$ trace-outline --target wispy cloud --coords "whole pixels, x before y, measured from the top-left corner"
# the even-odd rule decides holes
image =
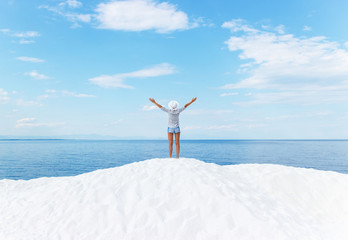
[[[43,74],[38,73],[36,70],[33,70],[33,71],[25,73],[25,75],[29,76],[35,79],[40,80],[48,79],[51,78]]]
[[[25,107],[38,106],[43,106],[43,104],[39,101],[29,101],[21,99],[19,99],[16,101],[16,105],[19,106]]]
[[[142,69],[137,71],[127,73],[123,73],[112,75],[101,75],[101,76],[89,79],[90,82],[99,86],[107,88],[109,87],[118,88],[133,88],[132,86],[124,84],[125,79],[140,78],[144,78],[155,77],[173,74],[175,72],[175,68],[174,66],[167,63],[163,63],[161,64],[155,65],[151,67]]]
[[[234,96],[240,94],[237,92],[233,92],[229,93],[224,93],[220,94],[221,97],[230,96]]]
[[[285,26],[284,25],[280,25],[276,27],[275,28],[274,30],[280,34],[284,34],[285,32]]]
[[[306,25],[303,27],[303,31],[310,31],[313,29],[309,26]]]
[[[35,63],[39,63],[46,62],[42,59],[31,57],[21,56],[23,57],[17,57],[16,59],[20,60],[21,61],[31,62]]]
[[[121,31],[142,31],[153,30],[159,33],[167,33],[179,30],[186,30],[202,25],[200,26],[212,25],[204,23],[204,19],[199,17],[190,22],[186,13],[177,9],[176,5],[166,2],[161,2],[153,0],[135,0],[111,1],[99,3],[94,10],[94,12],[83,13],[82,2],[74,0],[68,0],[61,2],[55,6],[43,5],[38,8],[47,9],[47,10],[64,17],[73,23],[73,27],[81,27],[79,23],[91,23],[98,28]]]
[[[35,43],[35,39],[34,41],[33,39],[38,37],[42,35],[39,32],[35,31],[14,31],[10,29],[0,29],[0,32],[9,36],[17,38],[21,38],[19,41],[20,44],[28,44]]]
[[[222,25],[222,28],[230,29],[233,32],[238,32],[240,31],[250,33],[256,33],[260,32],[260,31],[254,28],[247,25],[245,20],[241,19],[234,19],[234,20],[226,22],[225,21]]]
[[[25,118],[17,120],[17,123],[31,123],[35,121],[37,119],[33,118]]]
[[[38,100],[42,100],[50,98],[54,98],[60,96],[72,97],[81,98],[95,98],[96,96],[96,95],[81,93],[71,92],[73,91],[62,90],[48,89],[44,92],[46,92],[46,94],[38,96],[37,98]]]
[[[0,103],[3,104],[7,103],[10,99],[8,96],[10,94],[4,90],[0,88]]]
[[[64,90],[63,90],[60,92],[64,95],[62,96],[68,96],[80,98],[92,98],[96,97],[95,95],[87,94],[72,92]]]
[[[261,96],[264,103],[273,99],[290,101],[298,101],[311,100],[310,102],[320,101],[320,99],[337,100],[347,100],[338,92],[348,88],[348,51],[341,47],[338,43],[328,40],[324,37],[296,37],[291,34],[282,34],[279,30],[275,32],[271,31],[261,30],[252,27],[243,20],[237,19],[223,24],[222,27],[230,29],[233,34],[226,43],[230,51],[241,51],[239,58],[243,60],[247,60],[252,61],[249,66],[241,66],[244,73],[248,73],[250,76],[236,83],[228,84],[221,87],[223,89],[238,89],[242,88],[270,90],[278,91],[252,95],[255,99],[254,102],[260,102]],[[332,91],[336,91],[340,98],[335,97]],[[319,98],[312,99],[308,96],[315,97],[318,95]],[[297,99],[291,100],[291,97],[297,97]]]
[[[31,44],[36,42],[33,40],[20,39],[19,42],[21,44]]]
[[[27,127],[53,127],[65,125],[65,122],[58,122],[48,123],[44,123],[36,122],[38,121],[34,118],[25,118],[17,120],[17,122],[15,126],[16,128]]]
[[[12,34],[12,36],[22,38],[31,38],[38,37],[41,35],[36,31],[25,31],[23,32],[16,32]]]
[[[82,2],[75,0],[67,0],[58,4],[60,5],[58,6],[67,6],[73,8],[78,8],[82,6]]]
[[[348,48],[348,41],[344,43],[344,45],[347,49]]]
[[[125,1],[113,1],[106,3],[100,3],[95,10],[97,13],[96,18],[99,23],[99,28],[115,30],[132,31],[154,30],[159,33],[165,33],[177,30],[184,30],[191,27],[187,14],[178,10],[176,6],[167,2],[159,2],[151,0],[127,0]]]
[[[82,6],[82,2],[77,1],[73,0],[67,0],[69,1],[64,1],[55,6],[51,6],[45,5],[39,6],[39,8],[44,9],[45,9],[56,14],[64,17],[69,21],[73,23],[72,28],[80,27],[82,26],[78,23],[87,23],[91,22],[93,14],[85,13],[80,13],[75,11],[71,11],[71,9],[76,9],[81,7]]]
[[[151,111],[156,109],[157,107],[152,105],[150,106],[151,105],[146,105],[142,107],[142,110],[145,111]]]

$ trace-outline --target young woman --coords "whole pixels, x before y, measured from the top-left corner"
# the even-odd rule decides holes
[[[169,151],[169,155],[170,159],[172,157],[173,143],[173,136],[175,133],[176,154],[176,158],[179,158],[180,148],[180,135],[179,118],[179,114],[184,110],[191,104],[196,101],[197,97],[194,97],[189,103],[185,104],[183,108],[178,108],[179,106],[178,102],[174,101],[170,101],[168,105],[169,109],[166,108],[156,102],[152,97],[148,99],[152,102],[162,110],[168,113],[168,128],[167,133],[168,131]]]

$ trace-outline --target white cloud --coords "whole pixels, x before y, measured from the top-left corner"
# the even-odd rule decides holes
[[[187,16],[183,11],[178,11],[176,6],[167,2],[160,3],[152,0],[127,0],[125,1],[113,1],[106,3],[100,3],[95,10],[97,12],[96,19],[100,22],[99,28],[115,30],[136,31],[155,30],[156,32],[163,33],[171,32],[177,30],[184,30],[191,27]]]
[[[305,25],[303,28],[303,31],[311,31],[313,29],[310,27]]]
[[[32,71],[24,74],[27,75],[35,79],[40,80],[49,79],[49,77],[43,74],[38,73],[38,72],[34,70]]]
[[[76,0],[67,0],[65,1],[60,3],[59,6],[64,6],[66,5],[72,8],[78,8],[82,6],[82,2],[80,2]]]
[[[80,98],[92,98],[96,97],[95,95],[85,94],[77,93],[64,90],[60,91],[62,92],[63,96],[70,96]]]
[[[16,128],[27,127],[53,127],[65,125],[65,122],[61,122],[45,123],[40,123],[34,118],[24,118],[19,120],[18,120],[16,125],[15,126]]]
[[[26,101],[22,99],[18,99],[16,102],[17,107],[18,106],[22,106],[26,107],[31,106],[42,106],[44,105],[40,102],[36,101]]]
[[[228,89],[241,88],[267,88],[271,85],[275,85],[285,87],[301,87],[312,84],[322,86],[330,85],[333,83],[332,78],[342,77],[342,81],[346,81],[348,74],[348,52],[343,49],[340,49],[338,43],[327,41],[325,37],[297,38],[291,34],[283,35],[277,35],[276,33],[256,30],[251,32],[249,31],[238,37],[232,36],[226,43],[231,51],[242,51],[239,56],[241,60],[248,59],[254,61],[255,67],[251,72],[252,76],[236,84],[229,84],[224,87]]]
[[[37,63],[46,62],[42,59],[31,57],[27,57],[23,56],[21,57],[17,57],[16,59],[23,61]]]
[[[344,43],[344,45],[347,49],[348,48],[348,41]]]
[[[22,119],[17,120],[17,123],[32,123],[37,120],[34,118],[24,118]]]
[[[252,33],[257,33],[260,31],[256,29],[249,26],[248,25],[245,20],[241,19],[235,19],[233,20],[228,22],[224,22],[222,25],[222,28],[226,28],[231,30],[233,32],[238,32],[240,31]]]
[[[215,25],[211,20],[203,17],[200,17],[193,19],[193,23],[194,22],[191,27],[192,28],[200,26],[205,27],[214,27]]]
[[[240,94],[237,92],[234,92],[230,93],[224,93],[220,94],[221,97],[230,96],[234,96]]]
[[[284,34],[285,32],[285,26],[284,25],[280,25],[276,27],[275,28],[274,30],[280,34]]]
[[[21,38],[18,42],[18,43],[23,44],[29,44],[34,43],[36,42],[32,39],[40,36],[40,33],[36,31],[23,31],[21,32],[17,31],[13,31],[9,29],[0,29],[0,33],[1,32],[9,36],[15,37],[17,38]]]
[[[143,112],[144,111],[149,111],[154,110],[158,107],[156,106],[152,106],[154,105],[148,106],[150,105],[146,105],[142,107]]]
[[[142,69],[137,71],[127,73],[123,73],[112,75],[103,75],[93,78],[89,79],[90,82],[99,86],[107,88],[109,87],[120,88],[133,88],[132,86],[124,84],[124,80],[131,78],[144,78],[161,76],[173,74],[175,72],[175,68],[174,66],[167,63],[163,63],[161,64],[155,65],[151,67]]]
[[[36,42],[32,39],[40,36],[40,33],[39,33],[35,31],[24,31],[20,32],[16,31],[13,31],[9,29],[0,29],[0,33],[1,32],[9,36],[15,37],[18,38],[22,38],[17,42],[20,44],[30,44],[34,43]]]
[[[50,89],[45,90],[46,93],[48,93],[37,97],[38,100],[42,100],[44,99],[58,97],[58,95],[63,96],[71,97],[82,98],[94,98],[97,96],[95,95],[88,94],[82,93],[78,93],[65,90],[60,90]]]
[[[127,85],[123,83],[123,79],[121,79],[117,74],[115,75],[103,75],[93,78],[89,79],[90,82],[96,85],[107,88],[111,87],[116,88],[134,88],[131,86]]]
[[[41,95],[37,97],[37,100],[41,100],[39,101],[46,99],[51,98],[49,97],[53,97],[52,96],[48,94],[43,94],[45,95]]]
[[[21,44],[31,44],[36,42],[34,40],[30,40],[20,39],[19,42]]]
[[[56,93],[58,91],[56,90],[52,89],[49,89],[45,90],[45,92],[50,93]]]
[[[43,5],[38,7],[44,9],[45,9],[66,18],[73,23],[72,28],[81,27],[79,23],[81,22],[88,23],[93,21],[93,26],[104,29],[127,31],[140,31],[153,30],[159,33],[166,33],[178,30],[184,30],[193,28],[199,26],[210,26],[213,24],[205,23],[203,18],[198,17],[190,24],[187,14],[178,10],[176,5],[165,2],[159,2],[155,0],[126,0],[120,1],[112,0],[108,2],[103,2],[97,5],[93,13],[85,13],[77,12],[76,9],[82,7],[82,2],[75,0],[65,0],[54,6]]]
[[[79,22],[89,23],[92,19],[93,14],[90,14],[80,13],[68,11],[65,9],[65,6],[69,6],[71,8],[77,8],[81,6],[82,6],[82,2],[80,6],[79,1],[66,1],[61,3],[56,6],[51,6],[43,5],[38,7],[44,9],[45,9],[59,15],[64,17],[69,21],[73,22],[72,28],[80,27]]]
[[[34,31],[24,31],[26,32],[21,32],[13,33],[12,35],[16,37],[25,38],[29,38],[38,37],[41,35],[38,32]]]
[[[261,25],[261,28],[267,30],[271,29],[270,28],[270,26],[266,25]]]
[[[68,19],[70,21],[74,23],[75,24],[71,27],[82,27],[77,23],[82,22],[87,23],[91,21],[92,17],[92,15],[90,14],[86,14],[68,13],[63,13],[60,15],[62,15]]]
[[[91,20],[91,15],[89,14],[77,14],[73,16],[77,19],[76,20],[83,22],[90,22]]]
[[[238,89],[242,88],[272,90],[279,91],[288,91],[286,92],[272,92],[257,94],[253,95],[255,102],[267,102],[273,99],[292,101],[287,96],[291,96],[301,97],[311,101],[309,102],[322,101],[318,98],[331,100],[335,99],[339,101],[348,99],[340,93],[336,93],[341,97],[336,97],[332,91],[339,91],[344,89],[348,89],[348,51],[341,48],[339,44],[333,41],[329,41],[324,37],[296,37],[291,34],[280,34],[276,32],[255,29],[247,25],[244,21],[238,19],[221,25],[226,28],[230,28],[232,33],[239,31],[238,36],[233,35],[226,43],[230,51],[241,51],[239,59],[253,61],[251,65],[247,69],[248,77],[236,83],[228,84],[221,87],[224,89]],[[309,92],[318,90],[319,94]],[[306,97],[308,94],[316,99]],[[296,93],[293,91],[305,91]],[[302,101],[299,99],[295,99],[294,101]]]
[[[0,88],[0,103],[4,104],[8,102],[10,98],[7,96],[9,95],[8,92],[7,92],[4,90]]]

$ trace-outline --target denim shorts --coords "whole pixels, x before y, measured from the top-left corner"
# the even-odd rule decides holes
[[[168,133],[179,133],[180,131],[180,127],[179,126],[175,128],[172,128],[168,127],[168,131],[167,129]]]

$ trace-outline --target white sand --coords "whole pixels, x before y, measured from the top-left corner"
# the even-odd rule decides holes
[[[154,159],[130,164],[120,167],[96,171],[72,177],[39,178],[27,181],[0,180],[0,240],[72,239],[81,240],[138,239],[161,240],[180,239],[184,240],[225,239],[276,240],[289,239],[318,240],[322,239],[333,240],[348,240],[348,175],[332,172],[264,164],[251,164],[224,166],[206,163],[193,159]]]

